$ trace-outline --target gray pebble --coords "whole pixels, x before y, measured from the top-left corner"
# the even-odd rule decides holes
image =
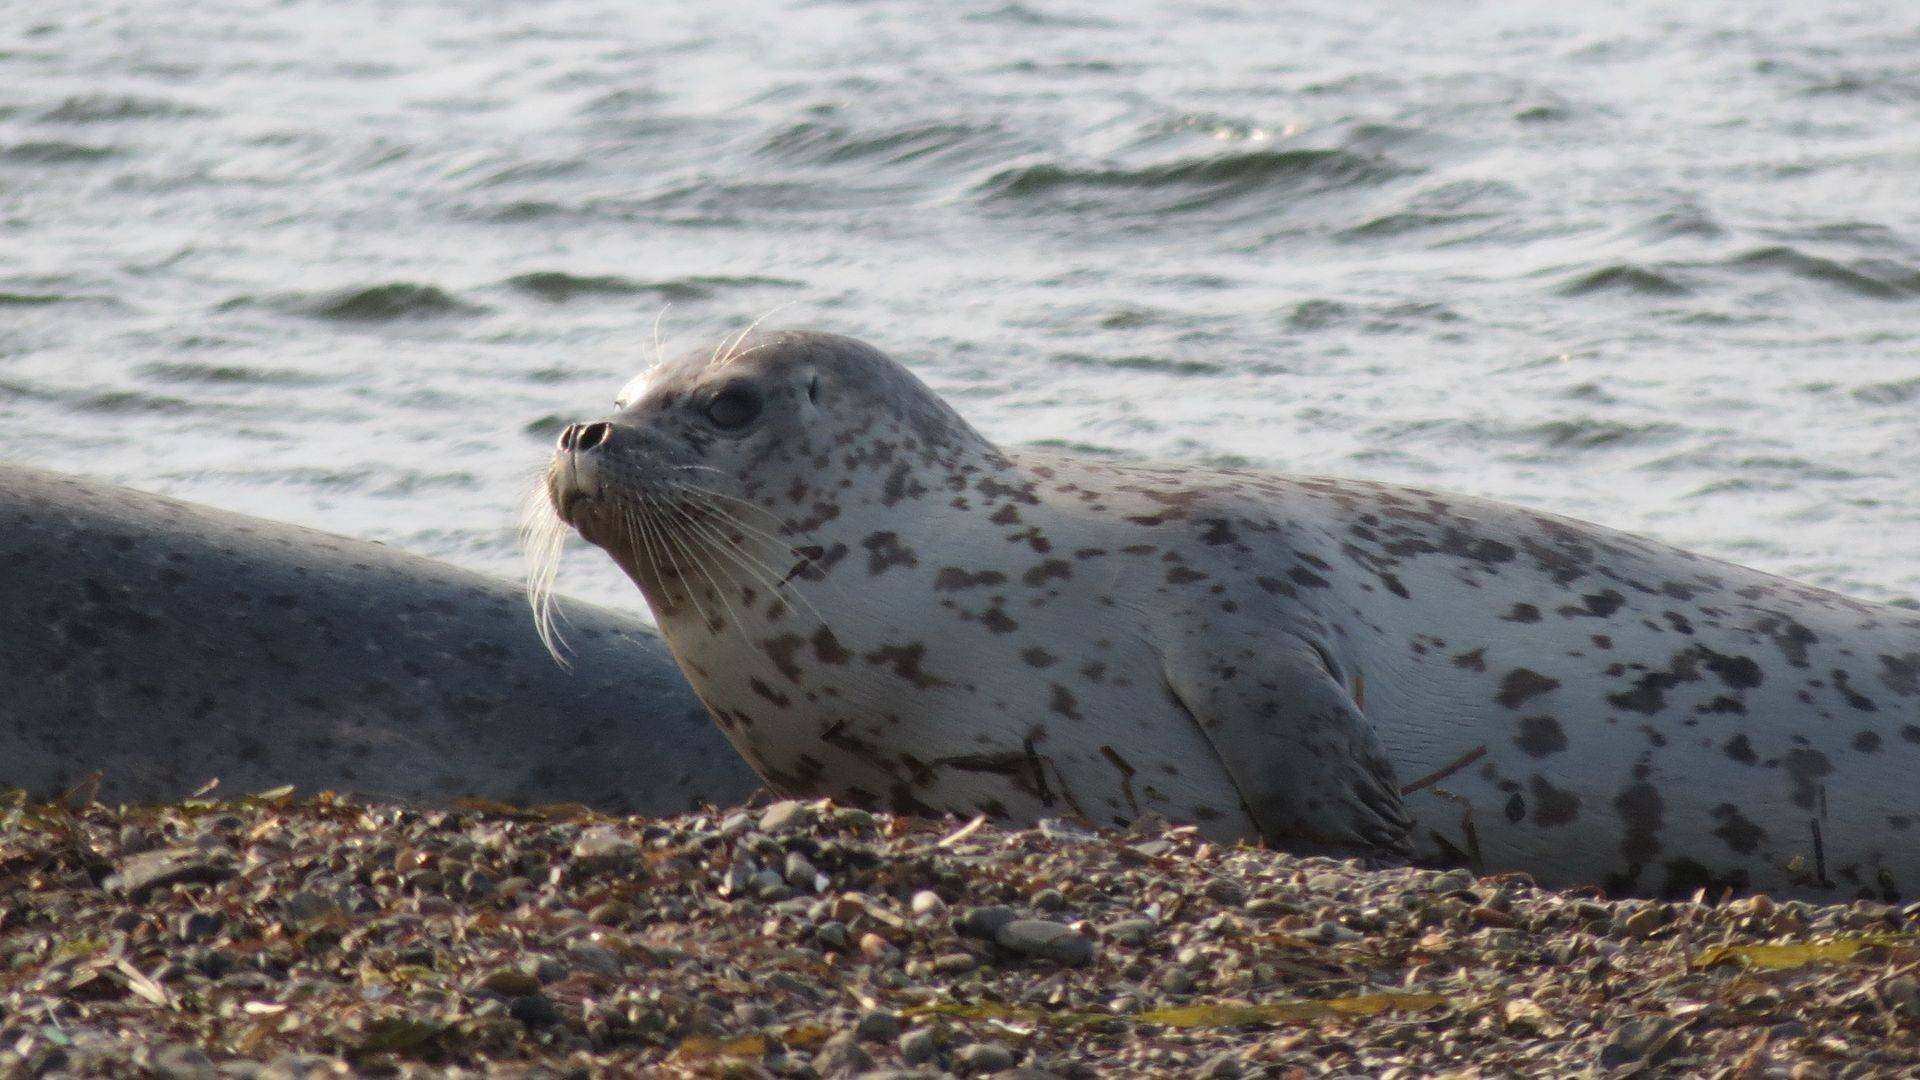
[[[857,1075],[874,1067],[874,1061],[858,1044],[854,1032],[846,1031],[829,1038],[814,1055],[811,1067],[823,1077],[830,1078]]]
[[[798,852],[789,852],[784,862],[783,875],[787,883],[793,887],[805,891],[814,891],[818,871],[804,855]]]
[[[1245,1073],[1244,1064],[1239,1056],[1231,1052],[1224,1052],[1207,1061],[1197,1075],[1200,1080],[1239,1080]]]
[[[1681,1052],[1684,1047],[1680,1026],[1672,1021],[1658,1018],[1648,1018],[1623,1023],[1602,1047],[1598,1056],[1599,1068],[1606,1070],[1643,1062],[1656,1064]]]
[[[1148,943],[1158,928],[1157,923],[1150,919],[1128,919],[1113,923],[1107,929],[1107,934],[1119,944],[1130,946],[1140,946]]]
[[[997,1072],[1010,1068],[1015,1061],[1013,1052],[1002,1044],[995,1042],[985,1042],[968,1045],[959,1050],[954,1056],[955,1066],[962,1074],[983,1074]]]
[[[552,1000],[541,994],[533,994],[513,998],[508,1005],[508,1011],[511,1016],[529,1026],[544,1026],[558,1023],[563,1017]]]
[[[937,1056],[938,1050],[937,1038],[931,1028],[921,1027],[907,1032],[899,1038],[899,1048],[903,1060],[909,1064],[921,1064],[931,1061]]]
[[[957,931],[968,936],[990,939],[994,938],[1002,928],[1019,918],[1012,908],[1002,905],[991,905],[966,909],[955,923]]]
[[[758,826],[762,832],[775,833],[795,828],[804,828],[812,824],[815,818],[815,813],[811,806],[796,800],[785,800],[772,804],[761,816]]]
[[[225,923],[224,916],[218,912],[208,911],[192,911],[176,916],[173,922],[173,932],[182,942],[195,943],[207,940],[219,934]]]
[[[157,1080],[210,1080],[218,1075],[218,1070],[211,1058],[198,1048],[184,1045],[170,1045],[154,1054],[148,1067]]]
[[[235,875],[230,856],[224,860],[214,851],[191,848],[169,848],[135,855],[119,861],[114,872],[105,878],[102,884],[107,891],[138,900],[151,890],[177,884],[190,883],[199,884],[220,882]]]
[[[1002,926],[994,936],[995,942],[1003,948],[1024,955],[1050,960],[1067,965],[1080,965],[1092,960],[1095,950],[1094,942],[1064,924],[1041,919],[1017,919]]]
[[[629,868],[638,862],[641,853],[639,846],[609,826],[596,826],[583,831],[572,846],[572,855],[582,869],[592,871],[608,871]]]
[[[857,1022],[854,1031],[855,1037],[864,1042],[880,1042],[891,1041],[899,1037],[902,1026],[900,1019],[896,1014],[883,1010],[872,1010],[864,1013]]]
[[[591,973],[609,978],[619,978],[624,972],[625,964],[618,954],[609,949],[589,943],[577,942],[569,946],[568,953],[578,967]]]

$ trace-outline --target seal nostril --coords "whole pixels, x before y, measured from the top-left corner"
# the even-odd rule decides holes
[[[561,432],[558,438],[558,449],[562,452],[568,452],[572,450],[582,425],[576,423],[567,425]]]
[[[606,422],[595,422],[581,427],[574,440],[574,449],[578,452],[589,452],[605,444],[611,435],[611,425]]]

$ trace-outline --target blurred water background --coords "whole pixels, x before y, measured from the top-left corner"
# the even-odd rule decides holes
[[[1570,513],[1875,599],[1920,598],[1920,12],[1910,3],[1439,3],[833,0],[634,3],[629,0],[0,0],[0,456],[370,538],[496,573],[517,574],[516,508],[563,420],[597,415],[655,347],[691,348],[758,317],[855,333],[906,359],[993,437],[1112,455],[1224,462],[1419,483]],[[636,609],[638,597],[601,556],[570,555],[562,590]]]

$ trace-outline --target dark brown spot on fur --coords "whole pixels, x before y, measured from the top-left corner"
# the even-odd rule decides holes
[[[1560,681],[1523,667],[1510,671],[1503,677],[1496,701],[1508,709],[1517,709],[1530,699],[1553,691],[1561,685]]]
[[[1063,560],[1051,559],[1031,568],[1024,573],[1022,581],[1028,586],[1038,588],[1051,579],[1069,580],[1072,576],[1071,564]]]
[[[1564,751],[1569,744],[1564,731],[1558,720],[1552,716],[1524,717],[1520,722],[1520,731],[1514,740],[1515,744],[1531,757],[1542,758]]]
[[[1728,758],[1741,764],[1754,765],[1758,759],[1747,734],[1741,733],[1733,736],[1724,744],[1723,751]]]
[[[870,552],[869,573],[876,576],[895,566],[911,568],[918,565],[917,555],[910,549],[901,545],[897,534],[890,531],[883,531],[870,534],[861,545]]]
[[[1052,684],[1048,709],[1072,720],[1084,719],[1077,710],[1078,704],[1077,697],[1066,688],[1058,684]]]
[[[787,634],[775,638],[762,640],[762,647],[767,656],[772,659],[776,667],[791,683],[800,684],[804,673],[795,660],[795,654],[807,642],[797,634]]]
[[[944,567],[937,573],[933,588],[937,591],[958,591],[977,587],[1003,584],[1007,580],[1005,574],[991,570],[972,572],[956,567]]]
[[[1782,763],[1793,783],[1792,799],[1796,806],[1810,810],[1817,806],[1819,793],[1819,780],[1833,773],[1831,761],[1821,752],[1807,748],[1796,748],[1784,756]]]
[[[1713,810],[1713,816],[1720,824],[1712,833],[1723,840],[1732,851],[1745,855],[1754,854],[1767,835],[1765,830],[1743,815],[1735,805],[1730,803],[1721,803]]]
[[[869,664],[889,667],[895,675],[921,688],[941,687],[953,685],[949,681],[921,670],[927,649],[924,644],[918,642],[908,645],[888,645],[866,654],[864,658]]]
[[[1577,819],[1580,800],[1574,792],[1556,788],[1541,775],[1536,773],[1532,776],[1530,783],[1533,805],[1533,824],[1542,827],[1557,827],[1569,824]]]
[[[791,706],[791,699],[784,694],[775,690],[757,677],[750,679],[750,688],[758,695],[781,708],[787,708]]]
[[[823,663],[835,665],[844,665],[853,655],[842,646],[829,628],[822,627],[812,636],[812,643],[817,659]]]
[[[1646,768],[1642,766],[1636,769],[1637,781],[1620,791],[1613,801],[1614,809],[1625,824],[1625,832],[1620,847],[1621,856],[1630,864],[1650,863],[1662,848],[1658,835],[1663,827],[1664,803],[1657,789],[1645,780]]]
[[[1542,617],[1539,609],[1533,605],[1524,603],[1517,603],[1505,614],[1500,617],[1505,621],[1527,624],[1539,622]]]
[[[1052,665],[1058,661],[1058,657],[1042,647],[1033,647],[1022,651],[1021,657],[1030,665],[1037,668],[1044,668]]]

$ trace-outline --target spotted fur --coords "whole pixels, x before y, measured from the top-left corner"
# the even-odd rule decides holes
[[[1197,823],[1214,838],[1367,849],[1410,845],[1420,857],[1646,894],[1728,887],[1893,899],[1919,894],[1920,612],[1848,598],[1589,524],[1468,497],[1358,481],[1080,459],[997,449],[902,367],[867,345],[826,334],[759,334],[723,363],[703,351],[653,370],[591,453],[562,451],[548,481],[557,507],[639,583],[688,674],[735,744],[776,786],[910,809],[1032,817],[1066,814],[1119,826],[1146,812]],[[741,379],[766,400],[760,422],[741,432],[714,431],[697,404]]]

